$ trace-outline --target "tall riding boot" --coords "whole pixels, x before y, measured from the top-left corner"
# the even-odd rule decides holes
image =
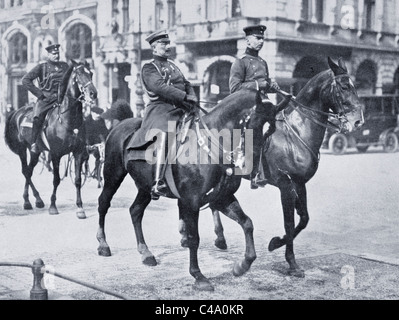
[[[166,131],[161,133],[159,148],[157,151],[156,159],[156,163],[155,182],[151,190],[151,196],[153,200],[158,200],[160,196],[166,196],[167,186],[164,180],[164,175],[166,167],[166,147],[167,135]]]
[[[32,153],[39,153],[39,149],[36,142],[41,130],[41,122],[39,118],[37,117],[36,117],[33,119],[32,134],[31,149],[30,149]]]

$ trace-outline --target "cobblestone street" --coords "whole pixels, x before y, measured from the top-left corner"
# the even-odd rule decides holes
[[[316,176],[308,183],[309,225],[295,240],[295,251],[298,262],[305,271],[305,279],[290,278],[286,273],[288,265],[285,261],[283,248],[271,253],[267,249],[270,238],[284,234],[282,213],[278,189],[268,186],[264,189],[250,190],[248,181],[243,182],[237,196],[245,212],[252,218],[255,228],[254,237],[258,256],[249,272],[241,278],[235,278],[231,272],[233,263],[242,258],[245,249],[243,232],[238,224],[223,216],[222,220],[229,249],[225,252],[215,248],[212,217],[209,209],[202,212],[200,218],[200,237],[199,261],[202,271],[216,288],[214,293],[197,292],[192,287],[194,280],[188,272],[188,250],[180,247],[180,235],[178,231],[178,212],[175,200],[163,199],[151,203],[144,217],[143,228],[149,247],[157,259],[158,267],[144,266],[136,249],[135,237],[128,210],[137,192],[133,182],[128,176],[115,196],[106,220],[106,234],[113,256],[106,258],[97,255],[97,199],[100,193],[93,181],[87,182],[83,188],[83,198],[87,219],[78,221],[75,214],[75,191],[70,180],[63,180],[58,191],[59,216],[48,215],[48,206],[52,185],[52,174],[46,171],[35,175],[34,180],[47,207],[24,212],[22,205],[23,178],[18,158],[5,145],[1,135],[0,144],[0,162],[2,186],[0,190],[0,261],[31,263],[39,257],[55,271],[121,294],[132,299],[187,299],[191,300],[244,299],[399,299],[399,240],[398,163],[399,153],[387,154],[376,148],[362,155],[354,151],[342,156],[334,156],[324,152]],[[28,299],[32,283],[32,270],[0,266],[0,299]],[[46,274],[50,299],[112,299],[116,298]],[[349,269],[354,274],[354,286],[344,289],[343,280]]]

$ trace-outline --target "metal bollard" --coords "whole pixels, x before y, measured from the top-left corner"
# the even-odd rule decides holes
[[[48,300],[48,291],[42,287],[43,273],[44,268],[45,266],[44,262],[40,259],[38,259],[33,262],[32,270],[33,276],[34,274],[33,286],[30,292],[30,300]]]

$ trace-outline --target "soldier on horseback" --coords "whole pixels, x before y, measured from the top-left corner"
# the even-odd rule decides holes
[[[48,60],[39,64],[35,67],[22,78],[22,83],[25,88],[38,98],[38,100],[34,107],[31,148],[31,152],[37,153],[40,152],[36,143],[47,113],[47,112],[58,99],[58,91],[62,79],[69,67],[67,63],[60,61],[59,49],[60,45],[58,44],[53,44],[45,48],[48,53]],[[38,81],[39,87],[34,85],[33,81],[37,79]]]
[[[153,53],[153,60],[145,64],[142,69],[142,82],[150,101],[146,108],[145,113],[140,131],[145,132],[152,128],[161,129],[161,135],[157,150],[156,163],[155,182],[151,190],[152,198],[156,200],[165,193],[167,187],[163,179],[164,174],[167,140],[168,122],[171,121],[177,122],[184,114],[185,110],[191,109],[197,104],[197,98],[191,84],[186,79],[181,71],[173,62],[167,59],[171,53],[169,35],[164,31],[158,31],[148,36],[146,40],[151,46]],[[144,146],[149,141],[143,141],[143,134],[136,134],[128,147],[134,149]]]
[[[231,93],[244,89],[261,90],[263,97],[263,102],[267,102],[271,107],[275,108],[276,113],[286,107],[291,99],[290,95],[286,96],[284,100],[277,106],[273,106],[272,102],[267,98],[267,93],[273,93],[280,90],[278,84],[270,79],[268,67],[267,63],[259,56],[259,52],[262,48],[264,43],[264,33],[267,27],[263,25],[255,25],[253,26],[248,26],[243,29],[246,35],[247,48],[244,55],[236,60],[231,67],[229,83]],[[259,178],[259,167],[261,152],[261,148],[253,148],[260,151],[258,152],[254,152],[253,163],[253,167],[254,169],[251,174],[251,188],[255,189],[266,184],[268,182]],[[272,128],[274,125],[274,119],[271,119],[270,124]],[[274,129],[269,129],[268,133],[271,134]]]

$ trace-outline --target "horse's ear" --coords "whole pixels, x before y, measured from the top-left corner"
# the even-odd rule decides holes
[[[328,58],[328,64],[330,68],[336,76],[340,74],[342,74],[346,72],[346,66],[345,69],[341,68],[341,66],[337,65],[329,56]]]
[[[341,56],[338,61],[338,65],[346,72],[348,72],[348,71],[344,62],[343,58]]]

